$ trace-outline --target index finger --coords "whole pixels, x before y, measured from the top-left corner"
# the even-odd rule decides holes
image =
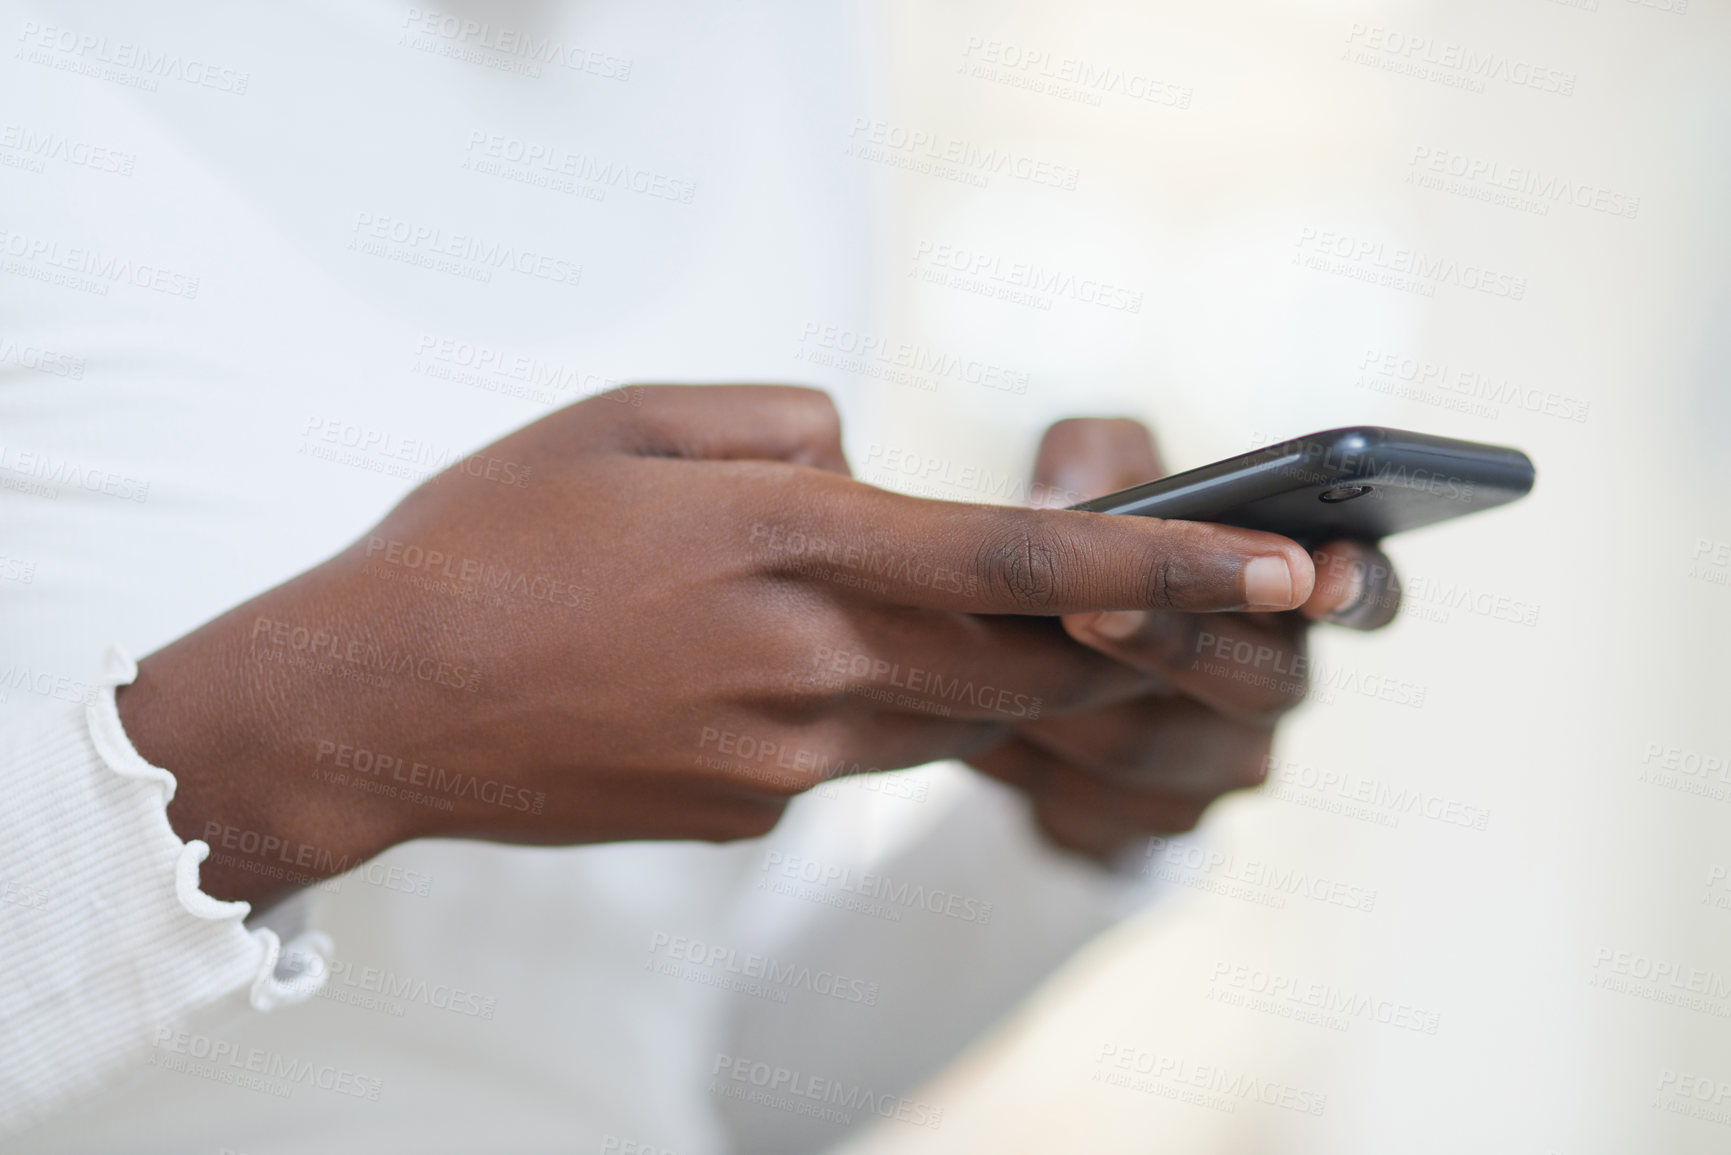
[[[1307,601],[1315,581],[1311,556],[1295,542],[1273,534],[1208,524],[1066,510],[1042,510],[925,500],[838,479],[831,499],[812,509],[813,486],[805,487],[801,532],[820,537],[826,564],[872,580],[848,581],[856,588],[894,604],[970,613],[1048,615],[1128,609],[1202,612],[1293,609]],[[815,551],[803,548],[787,568],[810,575]]]

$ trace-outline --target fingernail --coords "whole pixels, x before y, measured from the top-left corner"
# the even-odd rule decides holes
[[[1245,594],[1249,608],[1268,608],[1283,609],[1291,607],[1293,582],[1289,566],[1283,557],[1265,556],[1252,559],[1244,569]]]
[[[1144,611],[1113,611],[1101,613],[1090,626],[1093,632],[1111,640],[1122,641],[1136,634],[1145,626],[1148,614]]]

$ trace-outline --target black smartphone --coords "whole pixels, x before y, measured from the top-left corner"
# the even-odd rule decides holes
[[[1532,461],[1520,450],[1381,427],[1357,426],[1314,433],[1072,506],[1074,510],[1213,522],[1282,534],[1310,548],[1341,538],[1376,542],[1387,535],[1512,502],[1530,492],[1536,475]]]

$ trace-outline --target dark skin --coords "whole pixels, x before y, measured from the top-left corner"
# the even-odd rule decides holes
[[[786,386],[649,387],[584,401],[523,428],[413,492],[355,546],[150,655],[117,703],[140,755],[178,776],[168,818],[179,836],[213,845],[200,879],[208,894],[264,905],[414,837],[459,837],[534,844],[755,837],[771,830],[790,798],[832,776],[962,758],[1029,793],[1042,828],[1060,844],[1100,858],[1138,835],[1187,829],[1220,793],[1259,781],[1272,723],[1302,691],[1259,689],[1201,669],[1191,641],[1202,624],[1297,653],[1307,619],[1329,616],[1354,599],[1350,550],[1340,546],[1319,570],[1305,550],[1280,536],[1196,523],[926,501],[878,490],[849,478],[834,408],[824,394]],[[1077,421],[1054,426],[1040,452],[1044,481],[1104,493],[1160,472],[1145,430],[1129,421]]]
[[[1338,541],[1314,552],[1315,586],[1297,612],[1205,615],[1155,611],[1065,615],[1061,620],[1068,634],[1146,676],[1141,688],[1124,700],[1019,726],[1004,741],[967,760],[977,768],[1027,792],[1042,832],[1059,845],[1104,862],[1149,835],[1192,830],[1208,806],[1225,793],[1262,785],[1276,722],[1304,698],[1303,660],[1309,624],[1326,620],[1370,630],[1386,625],[1398,612],[1399,588],[1389,559],[1363,543]],[[1035,480],[1087,500],[1167,474],[1146,427],[1131,420],[1074,419],[1056,423],[1044,436],[1036,462]],[[1248,664],[1217,658],[1222,651],[1240,652],[1242,641],[1259,647]]]

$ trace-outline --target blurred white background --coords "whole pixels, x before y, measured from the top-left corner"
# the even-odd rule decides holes
[[[1175,470],[1332,425],[1376,423],[1522,447],[1540,473],[1529,500],[1390,542],[1409,594],[1402,618],[1375,636],[1317,631],[1317,691],[1281,731],[1269,788],[1221,803],[1191,838],[1151,848],[1163,897],[1063,968],[1013,1017],[912,1098],[943,1109],[935,1129],[892,1120],[849,1152],[1701,1153],[1731,1150],[1731,451],[1731,224],[1731,5],[1725,0],[891,2],[853,6],[723,0],[621,5],[451,0],[437,9],[618,52],[632,80],[562,69],[531,76],[413,29],[421,9],[395,3],[174,10],[89,1],[6,7],[7,29],[57,23],[253,70],[247,98],[176,81],[153,91],[72,70],[71,51],[23,43],[0,74],[5,235],[56,238],[200,273],[197,303],[123,284],[112,296],[62,291],[19,264],[0,283],[9,348],[69,348],[90,368],[77,390],[16,364],[7,384],[6,440],[152,479],[149,505],[7,491],[6,553],[42,561],[38,581],[8,580],[8,666],[80,678],[111,638],[142,654],[350,542],[405,493],[412,479],[308,456],[308,430],[329,422],[441,447],[479,447],[540,413],[620,381],[804,380],[836,395],[858,475],[935,498],[1017,502],[1042,427],[1061,416],[1126,413],[1149,422]],[[675,1150],[808,1150],[845,1136],[832,1124],[715,1095],[715,1058],[738,1054],[894,1095],[1107,914],[1093,877],[1035,849],[1011,797],[944,765],[907,772],[918,796],[838,788],[799,804],[770,843],[996,901],[991,931],[938,917],[901,928],[752,890],[766,848],[617,847],[555,852],[418,842],[383,859],[441,879],[428,900],[359,885],[309,902],[345,957],[501,996],[498,1022],[445,1024],[421,1007],[395,1021],[328,1000],[237,1026],[237,1039],[387,1077],[387,1105],[283,1102],[150,1070],[32,1138],[35,1149],[251,1150],[507,1147],[613,1151],[629,1135]],[[667,931],[884,980],[873,1015],[801,990],[787,1006],[647,971]],[[383,217],[581,258],[580,286],[447,276],[355,246],[361,221]],[[477,141],[536,140],[678,178],[694,197],[567,195],[473,165]],[[577,371],[567,389],[518,394],[427,354],[457,342]],[[13,118],[30,130],[111,143],[138,161],[135,175],[20,165]]]
[[[995,174],[983,189],[936,172],[882,166],[884,327],[898,338],[1027,373],[1027,389],[986,407],[953,391],[872,390],[879,411],[853,429],[855,467],[876,482],[965,500],[935,460],[1014,475],[1046,420],[1083,412],[1129,413],[1154,425],[1171,468],[1188,468],[1275,438],[1348,423],[1376,423],[1522,447],[1539,465],[1536,492],[1523,504],[1392,542],[1409,587],[1402,619],[1381,635],[1322,634],[1317,698],[1284,727],[1269,790],[1220,805],[1186,849],[1157,848],[1152,862],[1186,884],[1064,970],[1015,1021],[922,1095],[946,1108],[939,1131],[890,1125],[849,1151],[1707,1152],[1731,1149],[1731,685],[1724,656],[1731,625],[1731,392],[1725,380],[1731,294],[1731,7],[1699,0],[1244,3],[894,4],[878,34],[880,135],[924,133],[943,148],[1005,148],[1073,174],[1073,190]],[[1138,312],[1051,291],[1032,303],[988,295],[1015,286],[1017,263],[1142,294]],[[1291,872],[1354,888],[1356,907],[1280,889]],[[1379,284],[1404,249],[1443,271]],[[1382,701],[1374,677],[1419,689]],[[1475,290],[1471,267],[1502,275]]]

